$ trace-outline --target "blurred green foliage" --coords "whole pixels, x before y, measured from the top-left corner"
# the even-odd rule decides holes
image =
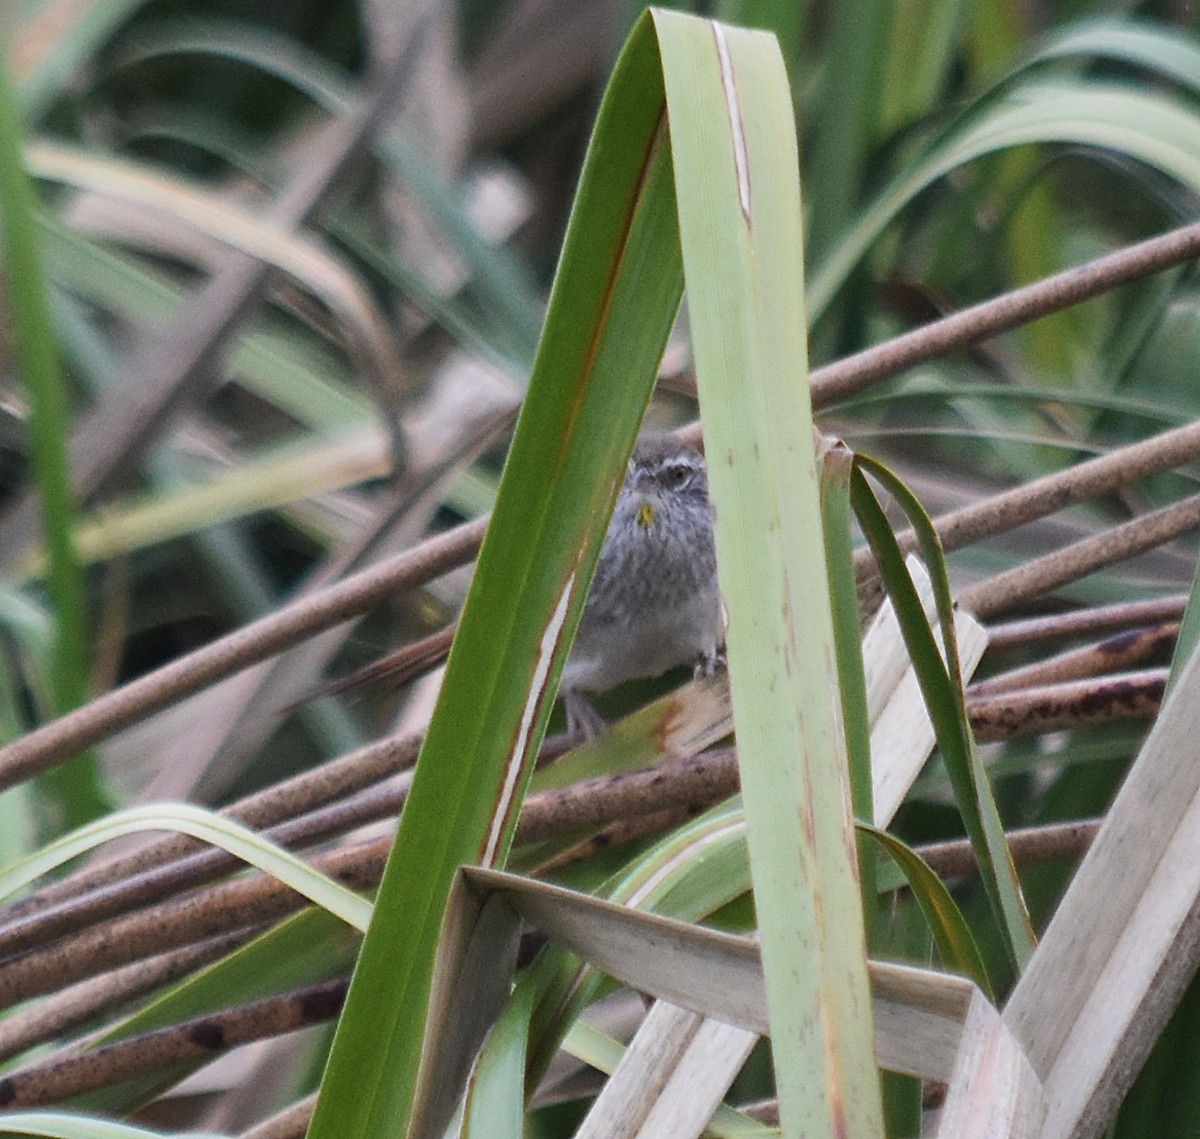
[[[90,519],[151,522],[111,534],[85,573],[93,689],[131,678],[278,605],[308,578],[330,572],[395,504],[380,423],[395,418],[411,430],[431,404],[450,422],[456,408],[443,380],[464,356],[495,369],[519,392],[527,377],[596,101],[639,4],[403,4],[154,0],[24,1],[4,35],[28,144],[59,143],[80,164],[98,160],[114,173],[119,193],[107,201],[60,175],[40,178],[39,236],[51,326],[66,367],[66,401],[77,422],[94,402],[135,389],[134,350],[187,318],[195,287],[221,247],[171,215],[120,204],[119,181],[138,170],[258,217],[306,160],[319,128],[357,104],[399,45],[424,37],[392,122],[303,235],[321,256],[320,281],[343,271],[387,320],[406,369],[400,398],[381,400],[355,331],[338,322],[326,296],[281,279],[240,328],[211,394],[160,430]],[[785,48],[801,133],[814,365],[839,358],[929,320],[1196,217],[1200,183],[1200,40],[1191,6],[1172,3],[877,0],[859,5],[728,2],[677,6],[774,29]],[[821,426],[892,465],[935,514],[1197,416],[1200,295],[1195,270],[1185,266],[889,380],[824,412]],[[985,745],[1006,827],[1081,817],[1105,810],[1140,740],[1136,725]],[[0,730],[10,739],[52,715],[60,623],[75,623],[31,548],[5,550],[0,610]],[[217,801],[306,767],[376,732],[395,702],[372,700],[263,722],[260,745],[196,773],[193,784]],[[503,427],[474,447],[431,432],[426,485],[408,488],[407,544],[488,505],[504,455]],[[1181,471],[949,559],[952,578],[972,580],[1194,490],[1195,472]],[[1196,1132],[1200,1117],[1182,1077],[1197,1060],[1191,994],[1113,1132],[1120,1138]],[[34,398],[21,355],[16,298],[0,295],[0,510],[13,507],[38,473],[31,426]],[[1057,603],[1077,605],[1158,595],[1190,588],[1195,547],[1182,541],[1060,591]],[[453,585],[381,609],[330,657],[339,669],[426,632],[462,599]],[[962,834],[945,772],[936,758],[896,820],[895,833],[912,843]],[[107,756],[114,780],[132,798],[161,764],[153,748],[133,742]],[[1035,924],[1045,923],[1070,867],[1052,864],[1021,871]],[[990,928],[978,880],[954,890],[978,937]],[[695,414],[687,395],[663,394],[652,414],[674,424]],[[895,900],[892,941],[911,945],[912,899]],[[370,458],[349,464],[333,445],[362,445]],[[267,483],[286,458],[294,490]],[[979,948],[989,964],[1006,955],[995,939]],[[986,662],[991,669],[1019,662],[1020,652]]]

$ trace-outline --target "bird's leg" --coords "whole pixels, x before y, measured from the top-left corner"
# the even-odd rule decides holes
[[[562,692],[568,736],[586,741],[592,740],[605,733],[609,726],[607,722],[595,709],[581,691],[568,689]]]

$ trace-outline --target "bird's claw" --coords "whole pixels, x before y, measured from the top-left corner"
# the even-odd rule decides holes
[[[719,649],[712,652],[703,652],[698,656],[693,673],[695,679],[710,679],[720,672],[726,671],[727,662],[724,650]]]

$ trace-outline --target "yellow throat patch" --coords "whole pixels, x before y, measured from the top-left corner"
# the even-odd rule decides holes
[[[655,516],[655,510],[653,505],[648,501],[644,501],[639,507],[636,514],[636,522],[643,528],[649,528]]]

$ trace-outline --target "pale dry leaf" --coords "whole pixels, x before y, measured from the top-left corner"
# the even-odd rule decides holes
[[[1200,767],[1194,761],[1196,740],[1200,734],[1200,654],[1194,653],[1187,663],[1005,1009],[1005,1019],[1045,1084],[1047,1108],[1043,1139],[1083,1139],[1103,1133],[1200,962]]]

